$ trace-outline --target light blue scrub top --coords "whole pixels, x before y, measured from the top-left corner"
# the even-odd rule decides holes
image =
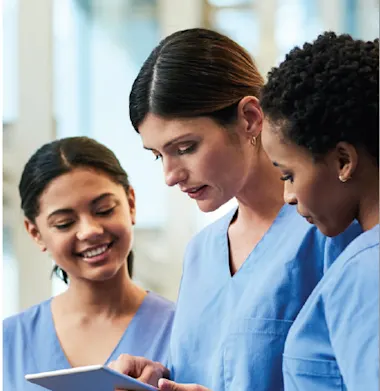
[[[45,389],[24,380],[26,374],[71,368],[61,347],[54,327],[51,309],[51,298],[19,314],[4,320],[3,325],[3,388],[7,391],[41,391]],[[127,353],[137,356],[143,356],[155,361],[167,363],[169,342],[174,312],[174,304],[153,293],[149,292],[117,345],[105,364],[117,359],[120,354]]]
[[[353,241],[329,269],[308,300],[290,330],[285,347],[283,366],[285,391],[379,391],[379,381],[379,224],[372,229],[362,234]]]
[[[216,391],[279,391],[283,390],[282,357],[285,339],[291,325],[308,297],[323,275],[324,271],[341,252],[349,242],[361,232],[359,225],[355,223],[342,235],[333,240],[328,239],[298,214],[294,206],[284,205],[269,230],[253,250],[239,270],[231,277],[229,263],[228,227],[237,210],[231,212],[196,235],[188,246],[185,256],[183,274],[173,327],[171,343],[171,378],[181,383],[197,383]]]

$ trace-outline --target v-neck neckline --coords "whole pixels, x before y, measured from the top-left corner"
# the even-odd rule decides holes
[[[282,219],[283,216],[288,214],[290,210],[292,210],[293,206],[287,204],[283,204],[272,223],[268,229],[262,237],[250,252],[238,270],[231,276],[230,261],[230,249],[228,233],[229,228],[233,220],[238,212],[238,207],[234,208],[226,217],[225,222],[221,227],[221,234],[222,244],[224,251],[224,260],[223,262],[225,271],[229,280],[237,280],[239,275],[244,273],[244,270],[251,268],[253,264],[253,259],[258,259],[264,254],[265,250],[265,243],[269,235],[273,236],[272,234],[276,232],[278,226],[279,226],[278,222]]]
[[[60,363],[59,368],[54,369],[62,369],[73,368],[66,356],[59,340],[53,317],[52,309],[51,307],[53,298],[50,298],[47,302],[47,309],[49,313],[48,319],[49,327],[52,331],[52,336],[53,340],[52,343],[54,352],[54,356],[58,357],[57,362]],[[115,346],[104,363],[100,363],[103,365],[106,365],[112,360],[115,353],[123,341],[128,338],[129,330],[133,330],[135,328],[134,324],[138,321],[139,315],[150,302],[152,293],[148,291],[139,307],[126,328]]]

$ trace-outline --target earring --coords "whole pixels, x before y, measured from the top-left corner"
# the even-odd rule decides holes
[[[253,135],[250,141],[253,146],[256,146],[256,137],[254,136]]]
[[[346,177],[342,176],[344,175],[339,175],[339,180],[343,183],[347,182],[350,178],[351,180],[351,177],[350,176]]]

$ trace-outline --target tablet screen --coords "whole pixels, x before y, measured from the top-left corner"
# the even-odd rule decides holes
[[[123,388],[132,391],[157,391],[157,388],[141,382],[133,378],[122,374],[102,365],[90,366],[73,368],[35,374],[26,375],[25,379],[33,383],[41,386],[53,391],[83,391],[87,390],[96,391],[113,391],[117,388]]]

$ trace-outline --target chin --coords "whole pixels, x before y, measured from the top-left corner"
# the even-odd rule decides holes
[[[326,236],[330,237],[334,237],[339,235],[342,233],[349,227],[350,223],[346,224],[338,224],[340,225],[334,224],[324,224],[316,223],[317,228]]]
[[[109,271],[107,272],[100,272],[92,274],[87,276],[87,279],[94,282],[104,282],[110,280],[114,278],[116,273],[113,273]]]
[[[198,207],[201,211],[206,213],[213,212],[220,208],[223,204],[218,204],[208,201],[198,201],[197,203]]]
[[[88,278],[89,279],[93,281],[102,282],[103,282],[114,279],[120,273],[124,272],[123,264],[119,265],[115,266],[117,265],[107,264],[109,265],[104,265],[97,270],[94,270]]]

